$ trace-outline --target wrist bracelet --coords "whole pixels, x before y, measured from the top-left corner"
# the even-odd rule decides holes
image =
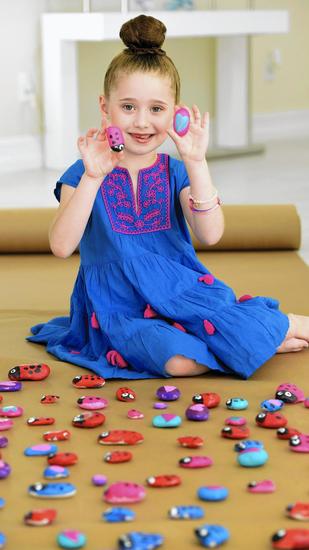
[[[207,209],[198,209],[194,208],[191,204],[189,204],[190,210],[194,213],[208,213],[215,210],[216,209],[220,206],[221,206],[222,202],[220,198],[218,196],[217,201],[217,203],[213,206]]]
[[[205,200],[201,200],[195,199],[190,193],[189,195],[189,199],[195,204],[205,204],[209,203],[218,197],[218,191],[216,190],[214,194],[210,199]]]

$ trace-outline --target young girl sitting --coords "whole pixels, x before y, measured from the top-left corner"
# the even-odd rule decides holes
[[[232,289],[219,280],[197,259],[186,223],[201,242],[212,245],[223,235],[224,223],[220,199],[212,183],[205,158],[209,136],[209,113],[202,115],[196,105],[191,108],[189,131],[182,137],[173,129],[173,116],[179,105],[180,87],[179,76],[172,61],[161,48],[164,41],[166,28],[163,23],[149,16],[141,15],[122,25],[120,35],[127,48],[112,60],[105,76],[104,95],[100,96],[102,123],[100,130],[93,128],[77,141],[81,157],[61,177],[56,186],[55,193],[60,205],[50,230],[50,245],[53,253],[62,259],[70,256],[79,244],[81,264],[72,295],[70,317],[59,317],[33,327],[28,341],[47,344],[47,351],[64,361],[86,367],[107,378],[124,378],[128,379],[199,375],[213,370],[246,378],[277,352],[298,351],[309,346],[309,317],[283,314],[278,308],[277,300],[266,297],[236,297]],[[122,152],[111,151],[106,135],[106,128],[111,125],[119,127],[123,133],[125,146]],[[181,161],[156,152],[169,135],[175,142]]]

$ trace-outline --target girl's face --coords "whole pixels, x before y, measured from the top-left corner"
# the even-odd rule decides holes
[[[115,87],[111,91],[108,99],[100,95],[101,112],[107,114],[111,125],[120,127],[124,135],[125,147],[125,153],[140,155],[150,154],[162,144],[167,137],[167,129],[171,126],[174,112],[175,101],[169,78],[162,77],[156,73],[135,72],[129,75],[120,76]]]

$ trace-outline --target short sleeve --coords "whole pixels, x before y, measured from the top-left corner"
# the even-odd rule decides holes
[[[57,182],[54,190],[54,194],[59,203],[60,202],[61,188],[63,183],[64,184],[71,186],[75,188],[77,187],[83,174],[85,170],[83,162],[80,158],[64,172]]]
[[[187,172],[184,164],[183,161],[171,158],[171,169],[172,169],[174,173],[175,183],[175,188],[177,197],[179,197],[180,192],[186,187],[188,187],[190,184]]]

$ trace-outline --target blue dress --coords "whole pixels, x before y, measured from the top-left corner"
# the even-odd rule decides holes
[[[118,166],[104,179],[96,197],[92,211],[80,244],[80,267],[71,298],[70,317],[57,317],[44,324],[39,324],[30,329],[33,335],[27,338],[31,342],[46,344],[47,351],[64,361],[87,368],[106,378],[132,379],[169,377],[164,365],[172,356],[180,354],[221,373],[233,373],[246,379],[260,366],[276,353],[276,349],[284,339],[289,327],[288,317],[278,309],[278,301],[264,296],[238,301],[232,289],[212,275],[196,256],[180,203],[179,194],[190,183],[183,162],[159,153],[154,164],[139,171],[137,187],[137,205],[135,200],[131,178],[127,169]],[[65,172],[56,185],[55,194],[60,201],[61,184],[77,187],[84,170],[83,160],[79,160]]]

